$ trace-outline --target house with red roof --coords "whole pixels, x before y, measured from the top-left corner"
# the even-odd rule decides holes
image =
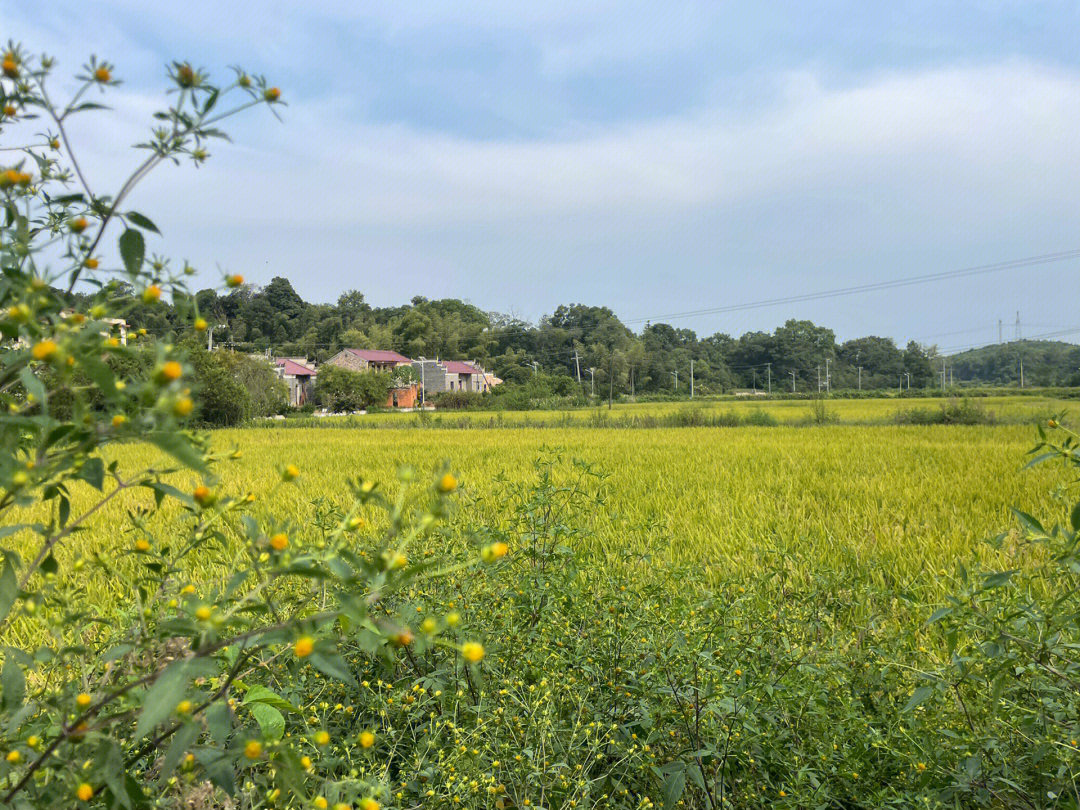
[[[492,380],[497,379],[486,373],[478,363],[455,360],[432,360],[422,359],[411,362],[416,376],[420,379],[426,396],[446,391],[464,391],[481,392],[490,390]]]
[[[408,365],[412,362],[409,358],[390,350],[384,350],[344,348],[325,362],[355,372],[382,371],[392,371],[399,366]]]
[[[293,407],[300,407],[307,403],[312,393],[314,381],[317,375],[315,368],[307,363],[306,358],[275,358],[274,363],[278,377],[287,384],[289,405]]]

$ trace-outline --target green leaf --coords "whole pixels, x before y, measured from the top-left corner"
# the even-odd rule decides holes
[[[934,687],[930,686],[923,686],[916,689],[908,702],[902,710],[903,714],[911,711],[934,694]]]
[[[1080,502],[1078,502],[1071,511],[1070,522],[1074,531],[1080,531]]]
[[[159,779],[159,784],[165,784],[183,756],[188,752],[198,736],[200,728],[196,723],[185,723],[174,735],[161,765]]]
[[[232,719],[229,707],[224,701],[218,701],[207,708],[204,714],[210,738],[217,746],[224,747],[232,730]]]
[[[1029,514],[1015,508],[1011,508],[1011,512],[1015,515],[1017,519],[1026,532],[1031,534],[1046,535],[1046,530],[1038,520]]]
[[[167,432],[154,432],[145,435],[146,439],[167,453],[171,455],[186,466],[197,471],[204,471],[206,467],[205,460],[195,447],[183,434]]]
[[[254,685],[249,688],[242,705],[247,705],[255,703],[262,703],[273,707],[281,711],[287,711],[295,713],[300,713],[300,709],[291,703],[262,685]]]
[[[132,223],[140,228],[160,234],[158,227],[147,217],[135,211],[125,213],[125,217]]]
[[[685,789],[686,779],[686,775],[685,770],[679,770],[670,774],[667,778],[662,787],[663,806],[665,809],[676,807]]]
[[[193,752],[212,783],[230,795],[234,795],[236,790],[233,764],[229,756],[224,752],[209,748],[202,748]]]
[[[94,457],[86,460],[83,464],[76,477],[88,483],[100,491],[103,489],[105,470],[105,465],[101,458]]]
[[[119,239],[119,250],[128,273],[134,275],[141,270],[145,256],[145,241],[141,232],[132,228],[128,228],[121,235]]]
[[[15,601],[18,590],[18,582],[15,570],[15,560],[14,555],[5,555],[3,570],[0,574],[0,622],[5,619]]]
[[[249,710],[255,719],[264,735],[273,739],[279,739],[284,735],[285,727],[285,721],[283,716],[277,708],[262,702],[255,702],[248,705]]]
[[[25,697],[25,677],[21,668],[15,660],[9,656],[0,672],[0,688],[2,688],[2,697],[0,703],[6,712],[11,713],[17,710],[22,704]]]
[[[42,562],[40,567],[43,572],[47,574],[56,574],[59,569],[59,565],[54,555],[50,552]]]
[[[308,659],[314,667],[324,674],[350,685],[356,686],[356,680],[349,671],[343,659],[337,653],[323,653],[315,652],[310,655]]]
[[[175,661],[167,667],[146,693],[143,700],[143,708],[138,720],[135,732],[135,739],[140,739],[145,736],[156,726],[170,716],[186,691],[188,677],[188,660]]]

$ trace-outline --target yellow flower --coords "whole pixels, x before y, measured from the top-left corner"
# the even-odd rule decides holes
[[[110,70],[104,66],[100,66],[94,72],[94,80],[100,83],[108,83],[111,78]]]
[[[21,761],[21,756],[20,752],[16,750],[11,750],[6,756],[6,761],[11,764],[16,764]]]
[[[86,693],[81,693],[76,696],[76,704],[81,708],[85,708],[91,704],[92,700],[92,696]]]
[[[336,803],[333,808],[333,810],[352,810],[351,806],[345,803]]]
[[[194,489],[192,494],[195,502],[201,506],[207,506],[213,502],[213,497],[209,488],[204,485],[199,485]]]
[[[321,796],[317,796],[313,801],[313,806],[319,810],[325,810],[328,806],[328,802],[325,797]]]
[[[429,617],[424,619],[420,626],[422,631],[427,634],[430,635],[435,633],[437,629],[437,622],[432,618]]]
[[[460,614],[456,611],[451,611],[446,615],[445,619],[447,626],[452,628],[457,626],[460,621]]]
[[[380,810],[380,805],[374,798],[364,798],[360,804],[360,810]]]
[[[272,103],[277,102],[280,98],[280,89],[276,87],[269,87],[264,92],[264,99],[268,102]],[[375,809],[377,810],[377,804]]]
[[[289,464],[284,468],[282,475],[283,480],[288,481],[292,481],[300,475],[300,470],[295,464]]]
[[[75,233],[80,233],[88,227],[89,223],[85,217],[78,217],[70,220],[69,225],[70,230]]]
[[[88,257],[84,262],[84,266],[90,269],[96,269],[99,265],[99,259],[92,257]]]
[[[166,382],[172,382],[180,379],[183,373],[183,369],[179,362],[175,361],[169,361],[162,365],[157,374],[159,381]]]
[[[81,801],[89,801],[93,796],[94,791],[92,786],[87,783],[81,783],[76,790],[76,797]]]
[[[449,493],[455,491],[458,485],[457,479],[450,473],[445,473],[440,479],[437,485],[438,490],[443,493]]]
[[[312,760],[306,755],[301,757],[300,762],[301,766],[306,770],[310,770],[312,767]]]
[[[483,646],[476,642],[466,642],[463,646],[461,651],[464,658],[471,663],[477,663],[483,659],[485,652]]]
[[[191,701],[187,700],[181,700],[176,707],[176,713],[180,715],[186,715],[191,712],[193,707]]]
[[[173,404],[173,413],[178,417],[185,417],[191,414],[193,407],[193,402],[191,398],[187,397],[182,397]]]
[[[196,589],[194,585],[188,584],[183,587],[180,592],[186,595],[195,593]]]
[[[919,762],[916,764],[916,768],[920,773],[925,771],[927,768],[926,762]]]
[[[288,548],[289,542],[287,535],[283,533],[277,533],[272,536],[269,541],[270,546],[275,550],[280,552]]]
[[[206,606],[201,606],[195,610],[195,617],[201,621],[208,621],[212,615],[212,611],[210,607]]]
[[[204,318],[198,317],[194,322],[194,326],[195,330],[200,332],[205,331],[208,327],[208,323]]]
[[[391,642],[397,646],[402,647],[410,645],[414,639],[413,633],[408,628],[400,630],[390,636]]]
[[[493,562],[505,556],[508,551],[508,547],[506,543],[502,542],[497,542],[488,545],[483,548],[481,552],[481,558],[486,562]]]
[[[299,658],[305,658],[313,652],[314,646],[314,642],[312,638],[308,636],[304,636],[297,640],[294,646],[294,654]]]
[[[262,754],[263,748],[262,744],[258,741],[254,740],[250,740],[246,742],[244,749],[244,756],[250,760],[256,760],[260,758]]]
[[[58,346],[54,340],[46,339],[34,345],[31,351],[33,357],[38,360],[48,360],[57,354],[58,350]]]
[[[324,746],[330,743],[330,734],[324,730],[316,733],[313,738],[315,745]]]
[[[143,291],[142,298],[145,303],[153,303],[159,300],[161,296],[161,288],[157,285],[150,285]]]
[[[226,281],[226,285],[233,288],[238,287],[243,284],[244,280],[244,276],[237,274],[227,276]]]
[[[35,750],[40,742],[40,738],[36,735],[32,735],[28,737],[26,742],[29,747]]]
[[[369,731],[364,731],[359,736],[359,742],[362,748],[369,748],[373,746],[375,742],[375,736],[373,732]]]
[[[112,417],[111,423],[114,428],[120,428],[129,421],[127,416],[123,414],[117,414]]]
[[[144,538],[140,538],[135,541],[135,549],[141,552],[147,552],[150,548],[150,543]]]

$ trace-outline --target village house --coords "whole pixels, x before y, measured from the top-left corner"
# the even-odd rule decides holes
[[[446,391],[466,391],[481,392],[489,390],[494,385],[502,381],[487,373],[478,364],[455,360],[433,360],[421,359],[412,362],[413,369],[417,377],[421,379],[425,395],[428,396]]]
[[[355,372],[382,371],[392,371],[401,366],[409,365],[412,361],[408,358],[394,351],[366,349],[344,348],[325,362]]]
[[[300,407],[307,403],[312,394],[313,386],[317,373],[314,367],[308,364],[305,358],[276,358],[274,362],[277,375],[288,385],[288,404],[293,407]]]
[[[398,382],[392,386],[388,393],[386,407],[397,409],[411,409],[417,407],[420,402],[420,387],[419,383],[413,382]]]

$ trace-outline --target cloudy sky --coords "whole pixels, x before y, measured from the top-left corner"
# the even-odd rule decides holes
[[[7,0],[0,6],[0,36],[58,56],[61,72],[73,73],[91,52],[112,61],[123,84],[106,127],[79,127],[92,182],[103,187],[119,179],[167,86],[163,68],[172,59],[189,60],[221,76],[236,63],[279,84],[288,103],[280,123],[263,109],[227,126],[236,143],[217,145],[205,167],[161,168],[132,202],[166,227],[150,249],[191,260],[212,284],[221,268],[262,284],[284,274],[308,301],[333,301],[344,289],[360,289],[374,305],[400,304],[415,295],[464,298],[481,307],[533,319],[569,302],[609,305],[627,321],[666,320],[704,333],[770,329],[789,317],[810,318],[835,328],[841,338],[873,333],[957,347],[996,339],[999,317],[1009,335],[1018,309],[1026,336],[1080,326],[1080,260],[890,291],[719,314],[665,319],[665,315],[937,272],[1080,247],[1080,5],[1074,2],[843,3],[604,0],[369,2],[317,0],[301,3]]]

